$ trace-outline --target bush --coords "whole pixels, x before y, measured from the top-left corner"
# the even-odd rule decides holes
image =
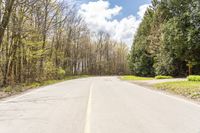
[[[57,70],[53,63],[51,62],[46,62],[44,65],[44,73],[42,77],[42,81],[55,79],[55,78],[57,75]]]
[[[37,82],[32,82],[34,83],[26,84],[22,87],[29,89],[33,88],[37,88],[37,87],[41,86],[41,84]]]
[[[10,86],[3,88],[3,92],[10,94],[15,93],[22,92],[23,90],[22,89],[23,87],[19,85],[15,86]]]
[[[46,62],[44,66],[44,70],[43,81],[50,80],[55,80],[59,79],[60,80],[64,78],[66,74],[65,69],[64,71],[61,67],[57,68],[56,67],[52,62]]]
[[[187,77],[188,81],[200,81],[200,75],[191,75]]]
[[[9,94],[13,92],[13,90],[11,86],[9,86],[5,88],[4,87],[3,92],[8,93],[9,93]]]
[[[156,79],[172,79],[174,77],[170,76],[167,76],[159,75],[154,78]]]
[[[61,67],[57,69],[57,75],[58,79],[63,79],[64,78],[66,73],[65,70],[64,71]]]

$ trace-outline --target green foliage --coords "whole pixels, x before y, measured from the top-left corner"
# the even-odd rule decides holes
[[[11,86],[10,86],[3,88],[3,92],[8,93],[6,94],[11,94],[15,93],[13,94],[18,93],[23,91],[23,87],[19,85],[13,87]]]
[[[32,88],[36,88],[42,85],[40,84],[42,83],[35,82],[28,84],[25,85],[23,86],[29,89]]]
[[[184,81],[181,81],[177,82],[169,82],[156,84],[154,87],[160,90],[164,90],[177,94],[189,97],[195,99],[200,99],[200,82]]]
[[[0,87],[5,87],[10,85],[14,86],[20,84],[39,82],[50,80],[64,79],[66,75],[79,75],[83,74],[96,75],[106,75],[127,74],[129,73],[127,57],[129,51],[127,46],[124,42],[120,42],[113,38],[105,31],[97,31],[92,35],[88,26],[86,26],[83,17],[79,15],[76,9],[78,5],[65,2],[65,7],[58,1],[46,0],[48,1],[41,0],[37,0],[28,4],[20,4],[16,2],[13,6],[13,9],[10,8],[12,4],[6,1],[15,1],[17,0],[0,0],[0,20],[6,20],[0,22]],[[9,8],[9,13],[4,14],[8,6]],[[69,10],[68,7],[75,7]],[[34,87],[34,84],[29,87]],[[5,29],[6,34],[3,33]]]
[[[147,49],[148,49],[147,45],[148,43],[147,36],[150,31],[150,24],[152,20],[151,19],[151,14],[152,10],[149,9],[149,13],[147,13],[142,22],[138,31],[138,33],[135,37],[135,38],[131,52],[130,58],[129,59],[129,63],[130,69],[134,75],[143,76],[153,76],[154,74],[153,64],[153,60],[152,56],[148,53]]]
[[[40,86],[44,86],[54,84],[59,82],[63,80],[48,80],[46,81],[45,81],[41,83],[40,82]]]
[[[57,75],[58,70],[56,68],[52,62],[46,62],[44,65],[44,73],[43,80],[47,80],[54,79]]]
[[[66,73],[65,70],[64,71],[61,67],[57,69],[57,75],[58,79],[63,79]]]
[[[152,63],[153,65],[152,60],[152,58],[145,55],[146,54],[141,54],[141,56],[137,55],[139,56],[133,55],[135,59],[133,60],[132,61],[133,65],[132,63],[131,69],[133,73],[134,74],[140,76],[152,76],[154,75],[153,70]]]
[[[11,86],[7,86],[9,87],[3,88],[3,92],[8,93],[12,93],[13,91],[12,87]]]
[[[154,78],[156,79],[172,79],[174,77],[170,76],[167,76],[159,75]]]
[[[200,81],[200,75],[191,75],[187,77],[188,81]]]
[[[152,80],[153,78],[148,77],[144,77],[134,76],[130,75],[132,76],[125,76],[119,77],[123,80]]]
[[[137,75],[148,76],[149,74],[162,75],[184,76],[192,72],[196,74],[200,73],[200,70],[196,67],[200,62],[200,44],[199,46],[200,38],[200,28],[199,24],[200,18],[200,4],[199,0],[192,0],[177,1],[179,0],[160,1],[154,0],[151,7],[147,11],[141,24],[138,30],[134,40],[131,53],[131,57],[129,61],[130,67],[133,73]]]

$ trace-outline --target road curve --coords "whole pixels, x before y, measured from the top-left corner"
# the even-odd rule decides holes
[[[200,133],[200,106],[191,102],[155,91],[144,88],[125,81],[121,81],[116,77],[95,77],[93,78],[88,78],[72,80],[40,88],[15,97],[0,101],[0,133]]]

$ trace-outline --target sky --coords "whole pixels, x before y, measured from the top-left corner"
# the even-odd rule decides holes
[[[126,43],[129,47],[131,47],[133,40],[133,38],[142,20],[144,14],[147,8],[150,4],[150,0],[80,0],[79,9],[79,13],[85,20],[89,28],[93,31],[104,31],[110,34],[112,38],[112,39]]]

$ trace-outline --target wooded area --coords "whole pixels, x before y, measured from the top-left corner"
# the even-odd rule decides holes
[[[137,75],[144,76],[166,75],[177,76],[184,76],[192,74],[200,74],[200,0],[153,0],[151,7],[149,7],[145,15],[136,35],[131,52],[129,63],[132,72]]]
[[[0,86],[14,85],[21,83],[37,82],[52,79],[58,79],[68,75],[86,74],[95,75],[105,75],[124,74],[128,72],[127,61],[128,49],[126,45],[112,40],[106,32],[91,32],[87,27],[82,17],[78,13],[75,5],[66,1],[54,0],[0,0],[0,75]]]

